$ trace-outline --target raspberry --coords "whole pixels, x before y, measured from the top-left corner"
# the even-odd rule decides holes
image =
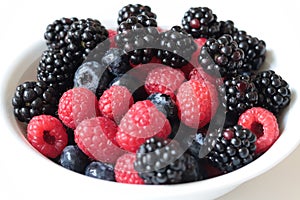
[[[166,66],[160,66],[162,67],[158,67],[151,70],[146,78],[145,83],[145,87],[146,91],[150,94],[157,93],[161,93],[169,95],[173,98],[174,98],[174,94],[178,88],[185,79],[184,74],[179,70]]]
[[[143,178],[139,177],[138,173],[134,168],[134,163],[136,159],[136,158],[135,154],[131,153],[126,153],[118,158],[118,159],[115,166],[115,177],[116,181],[121,183],[138,184],[144,184]]]
[[[215,83],[217,83],[218,78],[212,76],[205,72],[203,68],[200,65],[199,67],[193,68],[190,73],[189,75],[189,79],[199,80],[200,81],[208,81],[214,84]]]
[[[134,102],[133,103],[133,98],[131,94],[127,88],[123,86],[119,86],[115,85],[117,86],[112,86],[103,93],[99,100],[99,108],[100,112],[102,115],[111,119],[118,123]]]
[[[218,102],[217,93],[215,86],[208,82],[202,82],[195,80],[190,80],[185,82],[179,87],[178,92],[176,97],[177,99],[178,115],[181,120],[184,124],[193,128],[200,128],[204,126],[209,123],[212,117],[215,113],[218,106]]]
[[[108,35],[110,43],[110,48],[116,48],[117,47],[115,41],[115,36],[117,35],[117,31],[112,29],[108,29]]]
[[[63,123],[70,128],[74,129],[82,120],[98,116],[99,113],[98,108],[98,102],[96,97],[94,93],[87,89],[82,87],[77,87],[79,88],[74,88],[69,90],[64,93],[63,94],[59,101],[58,110],[58,114]]]
[[[263,108],[259,107],[254,107],[247,110],[239,116],[238,124],[248,129],[255,134],[257,138],[256,145],[257,148],[255,152],[258,154],[264,153],[265,151],[269,149],[272,144],[276,141],[279,136],[280,132],[279,131],[279,126],[277,122],[277,120],[273,113]]]
[[[116,140],[121,147],[128,151],[132,152],[136,152],[140,145],[144,143],[147,139],[155,136],[163,138],[167,138],[171,131],[171,127],[169,122],[163,113],[159,111],[153,103],[149,100],[145,100],[143,101],[139,101],[132,105],[132,106],[125,115],[120,122],[119,129],[116,135]]]
[[[31,145],[41,153],[46,156],[50,158],[55,158],[61,154],[68,142],[68,136],[65,129],[60,121],[56,118],[50,115],[40,115],[38,116],[34,116],[29,122],[27,129],[27,138]]]
[[[115,140],[115,136],[118,128],[116,124],[111,120],[107,118],[103,117],[96,117],[89,119],[83,120],[76,128],[74,132],[75,140],[78,146],[84,153],[90,157],[99,161],[114,164],[119,156],[123,154],[123,152],[118,146]]]

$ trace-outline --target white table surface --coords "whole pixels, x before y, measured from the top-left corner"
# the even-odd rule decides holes
[[[16,54],[23,51],[29,47],[33,41],[43,40],[43,34],[47,25],[56,19],[63,17],[70,17],[75,16],[79,18],[91,17],[99,18],[103,24],[107,24],[112,20],[116,20],[117,12],[121,7],[114,7],[114,1],[109,1],[113,4],[103,5],[102,1],[91,1],[87,0],[83,1],[58,1],[54,0],[42,1],[35,1],[29,0],[23,1],[5,0],[0,3],[0,17],[1,22],[0,27],[0,47],[1,68],[8,66]],[[283,199],[295,200],[300,199],[300,147],[298,147],[291,155],[269,171],[245,183],[218,200],[222,200],[243,199],[243,200],[262,199],[282,200]],[[161,1],[141,1],[121,1],[123,6],[129,3],[140,3],[150,5],[155,12],[159,15],[160,12],[166,12],[164,9],[168,6],[170,12],[174,9],[183,7],[188,9],[191,5],[202,6],[201,1],[179,1],[172,1],[172,4],[160,5]],[[282,15],[286,12],[286,8],[290,9],[291,20],[299,19],[300,15],[295,12],[297,9],[298,13],[300,8],[298,1],[284,1],[282,12],[277,14]],[[258,4],[259,2],[264,6],[268,5],[262,1],[252,1],[236,1],[237,5],[243,4],[241,9],[245,9],[248,4]],[[267,1],[273,5],[267,9],[272,9],[274,4],[278,7],[279,1]],[[158,18],[163,24],[168,22],[169,19],[162,19]],[[170,20],[180,20],[183,14]],[[282,28],[285,24],[278,24],[278,28]],[[233,1],[225,1],[222,3],[233,3]],[[281,40],[285,38],[278,38]],[[0,183],[2,181],[0,176]],[[260,13],[254,13],[257,15]]]

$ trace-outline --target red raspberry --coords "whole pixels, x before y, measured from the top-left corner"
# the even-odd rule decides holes
[[[110,48],[116,48],[117,47],[115,41],[115,36],[117,35],[117,31],[112,29],[108,29],[108,35],[110,43]]]
[[[75,141],[80,149],[87,155],[93,159],[103,162],[114,164],[119,156],[121,156],[124,152],[118,145],[115,139],[116,133],[118,128],[116,124],[111,120],[107,118],[103,117],[97,117],[84,120],[77,126],[74,132]]]
[[[139,101],[134,104],[128,111],[122,119],[119,126],[119,129],[116,136],[116,140],[121,147],[126,150],[132,152],[136,152],[140,145],[144,143],[148,138],[155,136],[163,138],[167,138],[171,131],[171,127],[169,122],[163,113],[159,111],[156,107],[152,102],[148,100]]]
[[[29,123],[27,127],[27,138],[31,145],[41,153],[46,156],[51,158],[55,158],[60,155],[63,150],[68,142],[68,136],[65,129],[60,121],[56,118],[52,116],[48,115],[40,115],[32,118]]]
[[[174,69],[170,67],[166,66],[161,66],[151,70],[146,78],[145,84],[145,88],[148,94],[157,93],[161,93],[169,95],[173,98],[175,96],[174,93],[185,79],[183,72],[177,69]]]
[[[99,107],[100,113],[104,116],[109,118],[113,120],[117,123],[119,123],[124,114],[125,114],[132,105],[134,103],[133,98],[130,92],[126,87],[122,86],[114,85],[116,86],[111,86],[109,89],[105,90],[99,100]]]
[[[200,65],[199,67],[197,67],[192,70],[191,71],[189,75],[189,80],[192,79],[202,81],[208,81],[214,84],[217,83],[217,78],[215,77],[213,77],[206,73]],[[220,78],[221,80],[221,77]]]
[[[267,151],[278,138],[280,134],[279,130],[279,126],[276,118],[274,114],[266,109],[259,107],[254,107],[247,110],[239,116],[238,124],[250,130],[257,136],[256,145],[256,153],[259,154],[264,152]]]
[[[62,97],[60,99],[58,107],[58,114],[63,123],[70,128],[75,129],[76,126],[83,120],[89,118],[95,117],[99,115],[98,104],[97,98],[93,92],[85,88],[81,87],[76,87],[78,88],[73,88],[63,93]]]
[[[219,103],[218,100],[218,94],[216,89],[214,85],[209,82],[194,80],[190,80],[185,82],[179,87],[178,92],[176,97],[177,99],[178,115],[181,120],[184,124],[193,128],[200,128],[204,126],[209,123],[212,117],[215,113]]]
[[[139,177],[138,173],[134,168],[134,164],[136,157],[136,155],[132,153],[127,153],[121,156],[120,156],[116,162],[115,168],[114,169],[115,173],[115,177],[116,181],[121,183],[136,184],[144,184],[143,178]]]

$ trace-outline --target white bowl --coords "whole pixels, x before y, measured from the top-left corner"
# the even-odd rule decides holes
[[[281,136],[269,150],[259,158],[246,166],[228,174],[202,181],[184,184],[156,186],[146,185],[133,185],[116,183],[90,178],[73,172],[58,166],[31,147],[23,135],[23,129],[14,118],[11,103],[11,99],[17,85],[26,80],[34,80],[35,68],[42,51],[46,48],[42,36],[38,38],[29,38],[32,44],[21,48],[21,51],[16,50],[17,54],[7,53],[10,63],[3,71],[1,75],[0,105],[2,113],[1,118],[3,132],[0,141],[1,154],[5,151],[3,160],[7,163],[1,171],[1,181],[4,181],[6,190],[1,191],[0,199],[10,199],[18,193],[26,198],[38,199],[38,197],[49,199],[89,199],[100,198],[108,195],[113,199],[147,199],[151,200],[212,199],[219,197],[235,188],[241,184],[271,169],[289,155],[298,145],[300,141],[300,134],[298,133],[299,105],[298,97],[300,86],[297,82],[298,76],[294,71],[299,52],[296,45],[290,44],[300,44],[297,34],[297,30],[293,30],[293,20],[284,14],[287,10],[281,9],[280,4],[274,4],[271,11],[266,3],[261,2],[260,7],[254,7],[252,0],[250,5],[237,9],[233,9],[228,2],[206,3],[218,16],[222,20],[232,19],[236,24],[238,28],[245,29],[249,33],[265,40],[267,44],[268,52],[267,63],[290,84],[292,95],[292,100],[283,117],[281,125]],[[179,24],[184,12],[191,6],[204,6],[200,2],[189,5],[179,2],[177,6],[173,5],[163,5],[158,6],[149,1],[144,4],[149,5],[158,15],[158,21],[164,24]],[[168,13],[159,12],[168,6],[175,10],[173,18],[168,17]],[[283,27],[284,26],[291,30],[288,41],[282,40],[287,31]],[[47,24],[54,20],[50,18],[41,28],[43,32]],[[119,9],[127,3],[117,3]],[[108,20],[107,26],[116,26]],[[268,10],[267,16],[263,13],[267,8]],[[15,194],[8,192],[15,190]]]

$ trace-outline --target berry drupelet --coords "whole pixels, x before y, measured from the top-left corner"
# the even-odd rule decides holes
[[[254,77],[254,82],[259,92],[258,102],[257,106],[259,106],[267,109],[273,113],[273,114],[278,115],[280,112],[282,110],[289,105],[291,98],[291,91],[290,91],[288,83],[279,75],[274,72],[276,71],[271,70],[267,70],[265,71],[260,72]]]
[[[225,126],[232,125],[236,124],[239,116],[242,113],[247,109],[252,107],[258,103],[258,98],[259,92],[250,76],[246,75],[237,75],[229,78],[225,80],[223,84],[218,87],[219,95],[221,99],[222,105],[225,109],[226,115],[225,122]]]
[[[206,7],[192,7],[187,11],[186,11],[182,20],[182,25],[185,31],[190,34],[195,38],[199,38],[203,37],[205,38],[216,37],[216,36],[220,31],[220,25],[217,21],[217,16],[213,13],[211,9]]]
[[[230,76],[237,73],[242,66],[243,66],[244,54],[243,50],[239,48],[237,43],[233,39],[230,35],[226,34],[217,39],[209,38],[201,49],[200,54],[198,58],[199,63],[207,73],[213,76],[217,77],[221,76],[222,77]]]
[[[59,95],[57,91],[53,87],[49,86],[45,83],[40,81],[36,82],[36,81],[28,81],[21,84],[16,88],[14,96],[12,99],[12,104],[14,108],[14,114],[18,119],[19,121],[28,123],[33,117],[38,115],[45,114],[51,115],[53,116],[57,116],[57,108],[59,99]]]
[[[126,21],[129,17],[133,16],[142,15],[140,14],[144,15],[149,16],[147,17],[156,19],[156,14],[152,12],[150,7],[146,5],[136,4],[129,4],[123,7],[122,7],[118,14],[118,18],[117,21],[119,25],[124,21]]]
[[[215,167],[219,168],[222,172],[227,173],[231,172],[246,165],[251,162],[256,158],[255,154],[256,146],[255,144],[256,140],[256,136],[250,130],[246,129],[239,125],[234,126],[223,129],[222,128],[218,129],[216,133],[209,133],[208,137],[216,137],[216,139],[211,141],[215,142],[213,147],[206,157]]]
[[[157,45],[158,45],[157,57],[161,60],[162,64],[175,68],[180,68],[187,64],[191,59],[192,54],[197,50],[197,46],[192,37],[188,35],[188,34],[185,30],[178,26],[173,26],[171,29],[164,32],[160,33],[159,40]]]
[[[266,43],[262,40],[258,39],[257,37],[253,37],[249,35],[244,31],[237,31],[233,34],[233,38],[237,43],[239,48],[243,50],[245,55],[244,59],[244,63],[242,69],[244,71],[254,70],[258,70],[260,68],[264,61],[266,56]]]
[[[187,153],[183,153],[183,151],[177,142],[174,140],[170,141],[158,138],[151,138],[147,139],[145,143],[141,145],[136,154],[136,160],[134,163],[134,167],[136,171],[138,171],[139,176],[144,180],[145,184],[172,184],[195,181],[199,180],[203,176],[201,176],[198,164],[194,157]]]
[[[156,49],[154,48],[158,37],[157,23],[156,20],[145,15],[139,15],[137,16],[131,16],[125,21],[120,24],[118,28],[118,35],[115,36],[116,43],[119,48],[125,50],[129,56],[129,61],[132,66],[135,66],[139,64],[145,64],[150,62],[152,58],[156,55]]]

